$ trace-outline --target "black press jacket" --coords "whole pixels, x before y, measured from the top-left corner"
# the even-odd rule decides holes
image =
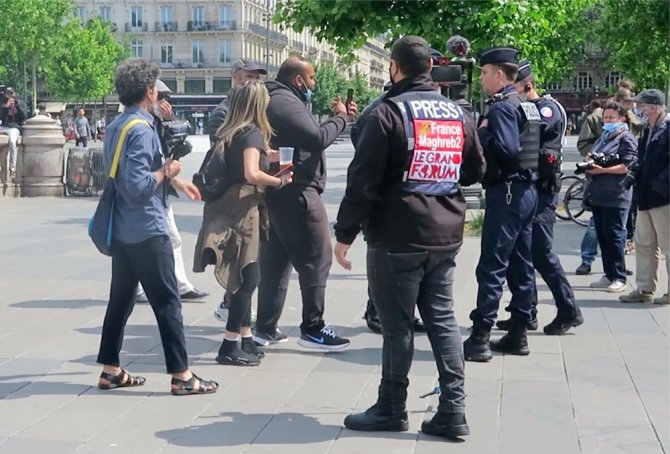
[[[333,143],[345,128],[347,124],[347,117],[343,114],[339,114],[327,120],[320,125],[316,122],[307,108],[304,95],[295,88],[274,79],[265,83],[270,95],[270,101],[267,111],[268,120],[273,130],[273,134],[270,144],[273,149],[280,147],[294,147],[294,162],[295,166],[292,185],[312,187],[321,193],[325,189],[326,177],[326,170],[324,150]]]
[[[396,106],[389,101],[385,101],[374,110],[366,122],[357,143],[355,156],[349,167],[346,192],[339,210],[335,231],[337,241],[346,244],[351,244],[359,232],[362,224],[366,226],[369,241],[380,243],[394,252],[425,250],[449,251],[458,249],[462,244],[466,205],[465,198],[460,190],[456,196],[432,196],[409,193],[402,190],[400,186],[410,158],[407,151],[407,141],[400,114]],[[465,112],[465,141],[461,171],[461,183],[466,186],[480,181],[484,173],[485,163],[474,120],[469,113]],[[387,100],[402,93],[412,91],[434,91],[430,75],[426,73],[415,78],[402,80],[388,91]]]
[[[646,126],[639,142],[638,155],[638,160],[640,167],[637,175],[635,188],[639,210],[647,210],[669,205],[670,202],[670,114],[654,128]]]

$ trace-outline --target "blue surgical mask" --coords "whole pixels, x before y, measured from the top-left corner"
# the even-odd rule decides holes
[[[307,88],[304,93],[306,101],[307,102],[309,103],[313,95],[313,91],[308,88]]]
[[[624,123],[619,122],[616,122],[612,123],[604,123],[603,126],[603,131],[607,132],[611,132],[614,131],[622,125]]]

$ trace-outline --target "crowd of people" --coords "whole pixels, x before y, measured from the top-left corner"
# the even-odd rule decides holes
[[[465,415],[465,361],[490,362],[493,351],[524,356],[530,354],[527,331],[538,329],[536,269],[551,290],[557,310],[553,321],[543,328],[545,335],[562,335],[585,321],[558,257],[552,250],[557,194],[560,188],[562,149],[569,119],[556,99],[539,95],[530,61],[520,61],[518,49],[493,47],[480,53],[481,82],[488,109],[477,121],[459,104],[445,97],[430,75],[437,53],[419,36],[404,36],[391,49],[388,90],[359,116],[356,103],[333,100],[333,117],[318,125],[307,107],[316,83],[313,63],[296,55],[286,59],[273,81],[260,82],[264,69],[251,62],[239,61],[233,66],[233,88],[206,124],[212,146],[193,182],[179,178],[182,163],[171,158],[158,123],[170,119],[169,90],[159,79],[159,67],[143,59],[129,59],[118,68],[114,83],[125,112],[108,125],[104,148],[105,168],[110,169],[116,147],[123,147],[117,177],[112,256],[112,282],[98,358],[103,367],[99,385],[103,389],[144,385],[145,379],[122,370],[119,358],[124,328],[141,287],[157,318],[173,395],[216,393],[217,382],[200,378],[188,368],[180,301],[196,290],[182,286],[184,268],[179,239],[168,197],[171,189],[205,202],[194,258],[194,271],[203,272],[211,264],[223,297],[214,314],[227,325],[215,360],[222,365],[257,366],[267,353],[261,347],[289,341],[278,328],[293,267],[297,272],[303,302],[299,344],[306,349],[338,352],[351,344],[325,323],[326,287],[333,257],[344,269],[352,269],[347,253],[361,231],[367,243],[368,303],[366,317],[383,336],[381,381],[376,402],[364,412],[347,416],[343,424],[354,431],[407,431],[406,399],[416,330],[426,330],[436,359],[440,392],[437,415],[422,424],[422,432],[452,439],[470,434]],[[600,120],[584,122],[599,129],[587,153],[590,207],[606,274],[591,286],[614,292],[626,286],[624,256],[627,217],[634,191],[638,204],[634,239],[637,256],[637,289],[620,299],[626,302],[666,302],[668,295],[654,301],[660,248],[668,259],[669,192],[668,147],[669,124],[664,93],[654,89],[625,97],[640,113],[639,131],[631,125],[630,107],[614,99],[602,107]],[[463,238],[466,207],[462,187],[482,182],[486,203],[477,276],[478,290],[469,337],[463,342],[454,313],[454,272]],[[334,225],[336,244],[332,246],[325,207],[321,198],[326,182],[326,150],[354,118],[354,157],[348,169],[346,190]],[[509,320],[496,320],[506,281],[511,292]],[[293,163],[280,162],[278,149],[292,149]],[[498,340],[489,339],[495,325],[507,332]],[[256,289],[259,297],[256,318],[251,308]],[[622,180],[635,178],[634,190]]]

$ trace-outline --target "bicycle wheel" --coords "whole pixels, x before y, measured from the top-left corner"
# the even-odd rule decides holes
[[[559,193],[557,206],[556,211],[556,217],[561,220],[570,221],[571,219],[568,213],[564,202],[566,194],[568,189],[573,183],[582,180],[578,177],[573,175],[566,175],[561,178],[561,189]]]
[[[584,181],[581,179],[572,183],[568,188],[565,195],[564,202],[565,209],[571,220],[579,225],[585,226],[588,225],[588,220],[580,219],[580,218],[586,211],[583,205],[584,195]]]

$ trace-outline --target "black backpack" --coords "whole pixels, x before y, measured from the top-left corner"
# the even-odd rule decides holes
[[[194,174],[192,180],[194,184],[199,190],[203,201],[208,202],[214,201],[224,195],[230,184],[227,177],[227,168],[224,152],[217,152],[216,148],[211,148],[207,153],[198,172]]]

